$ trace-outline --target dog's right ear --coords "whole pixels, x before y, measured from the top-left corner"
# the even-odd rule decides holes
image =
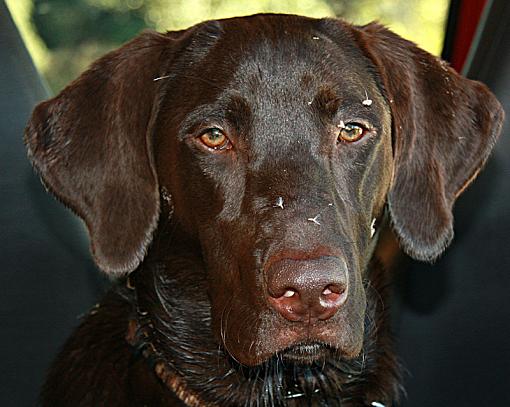
[[[31,160],[49,190],[83,219],[89,231],[93,256],[99,267],[109,274],[116,275],[127,273],[135,269],[144,257],[159,217],[159,187],[154,165],[151,143],[151,125],[157,112],[160,89],[165,81],[153,80],[164,74],[182,40],[182,36],[147,32],[95,62],[91,67],[57,96],[36,106],[25,132],[25,140]]]
[[[462,77],[444,62],[376,23],[372,23],[365,26],[350,28],[357,45],[371,61],[381,81],[383,90],[392,114],[394,153],[394,179],[388,195],[388,206],[394,229],[405,252],[416,260],[433,261],[443,252],[453,238],[453,206],[456,199],[473,180],[484,165],[500,133],[504,116],[503,109],[496,98],[485,85]]]

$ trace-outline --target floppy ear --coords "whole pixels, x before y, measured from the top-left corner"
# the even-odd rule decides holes
[[[388,196],[389,209],[393,224],[403,249],[412,257],[419,260],[432,261],[442,253],[453,237],[452,207],[456,198],[476,176],[484,164],[500,132],[504,114],[501,106],[485,85],[462,77],[444,62],[381,26],[373,23],[362,27],[352,27],[354,36],[360,48],[376,67],[385,95],[392,112],[394,153],[395,166],[392,186]]]
[[[160,82],[153,79],[164,73],[176,41],[168,36],[150,32],[144,34],[95,62],[89,69],[54,98],[39,104],[34,111],[25,132],[25,140],[32,162],[50,191],[84,220],[88,228],[91,240],[91,250],[98,266],[106,272],[112,274],[127,273],[136,268],[144,256],[157,223],[159,212],[159,198],[158,183],[151,152],[151,124],[157,111]]]

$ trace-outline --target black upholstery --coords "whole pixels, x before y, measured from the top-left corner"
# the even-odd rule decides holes
[[[396,330],[400,355],[409,372],[406,376],[407,402],[402,404],[406,407],[467,406],[500,407],[510,406],[510,266],[510,128],[507,120],[501,137],[485,169],[471,187],[460,198],[455,208],[455,240],[443,258],[432,266],[412,262],[401,273],[398,292],[400,301]],[[466,71],[469,77],[483,81],[494,91],[509,115],[510,109],[510,6],[510,1],[492,1],[492,8],[484,24],[484,29]]]
[[[81,225],[71,213],[47,194],[30,166],[22,140],[23,130],[35,103],[49,96],[26,50],[4,2],[0,1],[0,226],[0,319],[1,323],[0,390],[0,405],[4,407],[34,406],[44,373],[59,347],[77,323],[77,315],[86,311],[93,303],[101,290],[100,274],[93,272],[94,267],[88,253],[88,243]]]
[[[510,134],[508,124],[489,163],[474,185],[460,198],[456,206],[456,239],[446,255],[433,266],[410,262],[400,275],[397,287],[395,328],[399,354],[409,372],[405,377],[408,397],[404,407],[510,406],[510,282]],[[46,193],[29,165],[22,141],[23,129],[34,105],[48,95],[26,51],[4,3],[0,1],[0,254],[2,268],[0,275],[1,356],[0,361],[0,405],[4,407],[33,406],[46,369],[58,349],[77,322],[77,316],[86,311],[101,294],[103,283],[90,258],[84,229],[74,216]],[[486,35],[480,37],[479,52],[474,54],[469,75],[487,83],[510,113],[510,1],[493,1],[493,10],[486,22]]]

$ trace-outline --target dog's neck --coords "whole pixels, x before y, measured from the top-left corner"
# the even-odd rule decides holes
[[[203,265],[196,262],[196,256],[183,256],[180,250],[181,256],[170,256],[162,262],[152,263],[150,258],[144,263],[143,270],[138,270],[128,281],[133,313],[127,335],[128,342],[145,357],[155,373],[166,386],[188,406],[269,405],[299,406],[304,405],[356,406],[387,405],[397,399],[400,391],[397,365],[391,352],[384,302],[386,295],[386,274],[380,270],[369,271],[365,286],[366,291],[375,290],[374,295],[367,295],[375,301],[367,305],[364,347],[359,357],[352,360],[343,360],[335,355],[315,365],[305,366],[284,364],[277,358],[257,367],[249,368],[238,365],[215,340],[211,327],[210,303],[207,294],[206,279]],[[180,282],[181,278],[187,281],[195,281],[196,285],[191,288]],[[374,261],[370,267],[380,267]],[[197,298],[197,292],[202,292],[203,296]],[[378,275],[377,281],[370,278]]]
[[[130,319],[126,336],[126,341],[144,357],[151,368],[164,385],[174,393],[186,406],[192,407],[207,406],[213,407],[217,404],[208,403],[202,400],[198,393],[188,387],[183,377],[178,374],[176,370],[171,368],[169,363],[163,354],[154,343],[158,340],[155,338],[154,327],[150,318],[146,312],[142,311],[137,307],[135,312],[137,317]],[[130,289],[133,289],[129,283]]]

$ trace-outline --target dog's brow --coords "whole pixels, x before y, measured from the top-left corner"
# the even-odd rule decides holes
[[[311,104],[315,105],[319,111],[326,114],[331,115],[335,114],[339,107],[343,99],[341,93],[337,92],[334,86],[328,85],[324,85],[319,88]]]
[[[360,92],[356,92],[352,90],[341,89],[337,85],[327,84],[322,84],[319,88],[313,98],[308,104],[314,106],[319,112],[328,116],[332,117],[338,114],[347,114],[357,116],[361,114],[372,116],[371,112],[366,109],[360,109],[360,105],[364,105],[367,98],[366,91]]]
[[[222,118],[214,108],[212,105],[200,105],[194,109],[195,110],[190,111],[184,119],[181,124],[180,129],[178,137],[181,141],[191,132],[193,128],[201,123],[206,121],[221,120]]]
[[[249,103],[245,98],[238,94],[234,94],[229,96],[228,97],[227,107],[225,116],[227,120],[229,120],[235,128],[239,130],[249,126],[252,120],[252,110]]]
[[[252,112],[249,104],[247,100],[236,92],[232,93],[224,93],[219,99],[212,103],[208,104],[200,105],[190,112],[183,121],[181,127],[181,131],[179,135],[180,139],[184,138],[191,130],[195,126],[201,123],[218,121],[219,122],[228,121],[232,126],[238,130],[242,129],[250,124],[252,119]]]

